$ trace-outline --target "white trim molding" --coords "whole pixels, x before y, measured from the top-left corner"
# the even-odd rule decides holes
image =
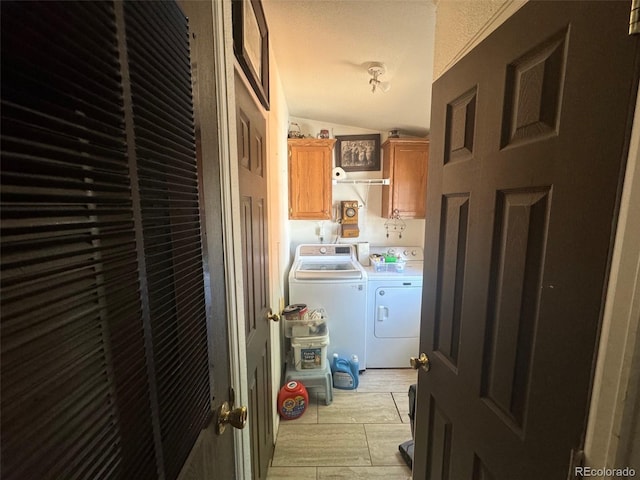
[[[223,222],[225,277],[227,293],[229,344],[231,371],[231,385],[235,392],[236,405],[248,405],[248,396],[246,354],[244,313],[241,307],[243,305],[241,241],[241,224],[239,210],[239,194],[236,140],[237,136],[235,116],[234,63],[231,10],[231,0],[211,0],[213,5],[214,43],[216,68],[217,102],[219,109],[219,139]],[[234,429],[236,472],[236,480],[251,480],[250,445],[249,428],[241,430]]]
[[[639,428],[640,402],[640,257],[640,158],[640,94],[636,102],[635,116],[622,195],[603,321],[585,444],[585,459],[587,466],[596,469],[626,467],[638,468],[640,465],[628,465],[634,456],[638,458],[639,448],[634,433]]]

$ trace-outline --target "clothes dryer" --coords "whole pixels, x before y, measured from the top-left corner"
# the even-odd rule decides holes
[[[392,264],[376,265],[372,264],[365,268],[368,280],[367,339],[366,345],[367,353],[367,367],[372,368],[396,368],[409,367],[409,357],[418,355],[419,344],[423,274],[423,248],[415,246],[378,247],[372,246],[369,251],[373,255],[385,255],[397,257],[404,264],[400,272]]]

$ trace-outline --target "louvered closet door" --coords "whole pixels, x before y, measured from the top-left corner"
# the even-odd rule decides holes
[[[154,478],[156,465],[153,443],[138,440],[152,437],[151,416],[145,413],[150,409],[140,306],[132,204],[126,148],[114,10],[109,3],[87,2],[64,4],[50,2],[21,4],[2,2],[2,272],[1,374],[2,378],[2,478],[56,479],[117,477]]]
[[[1,340],[2,476],[6,479],[176,478],[210,415],[203,270],[191,95],[188,26],[185,17],[174,2],[109,3],[105,2],[2,2],[2,201]]]
[[[187,21],[176,4],[168,2],[126,2],[124,7],[133,108],[133,116],[142,225],[153,355],[151,361],[155,372],[160,434],[167,478],[176,478],[210,413],[203,271],[199,215],[198,178],[196,166]]]

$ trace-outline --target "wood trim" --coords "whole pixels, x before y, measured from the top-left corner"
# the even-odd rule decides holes
[[[305,138],[303,139],[288,139],[287,141],[290,146],[297,146],[302,147],[313,146],[317,147],[318,146],[325,146],[332,149],[336,142],[336,139],[319,139]]]

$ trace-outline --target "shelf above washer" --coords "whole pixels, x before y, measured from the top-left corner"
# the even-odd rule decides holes
[[[357,185],[355,184],[364,185],[390,185],[390,179],[342,179],[338,180],[332,179],[333,185],[340,184],[348,184]]]

